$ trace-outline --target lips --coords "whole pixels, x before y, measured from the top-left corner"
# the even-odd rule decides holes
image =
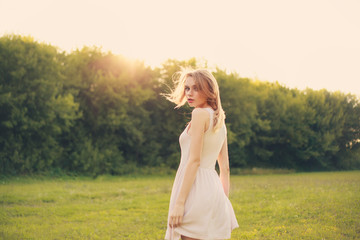
[[[195,100],[190,98],[189,98],[188,101],[190,103],[191,103]]]

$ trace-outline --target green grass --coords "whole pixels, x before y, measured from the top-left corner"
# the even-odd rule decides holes
[[[174,176],[124,177],[101,176],[96,179],[84,178],[47,178],[41,179],[21,177],[22,178],[3,179],[0,185],[0,239],[156,239],[164,239],[169,199]],[[360,239],[360,170],[350,172],[300,173],[247,176],[231,176],[231,199],[240,227],[233,231],[232,239]]]

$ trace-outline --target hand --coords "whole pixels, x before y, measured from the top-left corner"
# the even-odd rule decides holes
[[[178,227],[182,223],[184,212],[184,205],[182,204],[175,204],[175,206],[172,211],[170,215],[169,224],[169,226],[174,228]]]

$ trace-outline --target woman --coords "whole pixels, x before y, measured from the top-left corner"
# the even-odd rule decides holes
[[[188,102],[190,107],[194,107],[190,122],[180,136],[179,140],[181,149],[181,159],[172,190],[169,209],[168,224],[165,239],[181,239],[185,240],[196,239],[230,239],[231,231],[238,226],[232,206],[228,198],[229,194],[230,179],[226,131],[226,127],[224,122],[225,116],[220,99],[219,88],[215,78],[208,70],[198,70],[185,70],[181,72],[172,93],[166,95],[167,99],[177,104],[177,108]],[[218,161],[220,172],[220,178],[215,169],[216,160]]]

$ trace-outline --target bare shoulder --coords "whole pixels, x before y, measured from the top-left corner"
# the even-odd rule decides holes
[[[192,115],[192,120],[198,121],[202,122],[208,120],[210,117],[210,113],[207,111],[201,108],[195,108],[194,110],[193,108]]]

